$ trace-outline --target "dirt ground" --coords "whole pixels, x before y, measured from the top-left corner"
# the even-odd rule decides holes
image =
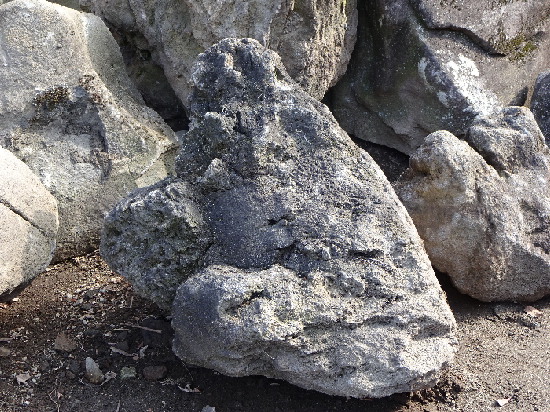
[[[398,394],[387,398],[359,400],[328,396],[296,387],[281,381],[260,377],[230,378],[208,370],[184,365],[170,351],[171,328],[169,320],[153,305],[133,294],[132,289],[122,278],[111,272],[101,258],[95,254],[52,266],[25,289],[0,303],[0,411],[89,411],[106,412],[187,411],[191,412],[262,411],[270,412],[371,411],[550,411],[550,298],[527,306],[520,304],[484,304],[457,293],[443,276],[441,280],[458,323],[460,346],[454,365],[435,388],[415,393]],[[104,375],[103,384],[91,384],[85,375],[85,361],[88,356],[95,361]]]

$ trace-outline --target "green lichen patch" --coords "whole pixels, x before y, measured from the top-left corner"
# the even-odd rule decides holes
[[[537,50],[538,46],[534,40],[530,38],[523,32],[512,38],[507,38],[502,27],[499,27],[497,35],[490,39],[490,44],[496,52],[506,55],[511,61],[518,62],[524,61],[527,57]]]

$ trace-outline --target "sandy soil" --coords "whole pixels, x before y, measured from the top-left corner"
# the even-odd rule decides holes
[[[57,264],[37,278],[25,289],[0,303],[0,411],[97,411],[101,412],[180,411],[198,412],[253,411],[313,411],[507,411],[550,411],[550,298],[527,306],[520,304],[484,304],[457,293],[442,275],[442,282],[459,325],[460,348],[454,365],[435,388],[415,393],[399,394],[384,399],[362,400],[332,397],[298,388],[281,381],[261,377],[229,378],[208,370],[184,365],[170,351],[170,321],[153,305],[133,294],[131,286],[111,271],[97,254]],[[107,379],[100,385],[92,384],[85,378],[85,357],[94,358]]]

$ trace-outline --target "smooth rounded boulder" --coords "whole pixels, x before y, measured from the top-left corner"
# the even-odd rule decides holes
[[[308,95],[289,77],[278,55],[250,39],[225,39],[199,56],[193,74],[195,86],[190,102],[191,130],[184,136],[176,167],[177,177],[140,190],[118,204],[105,221],[101,251],[109,265],[134,283],[138,292],[172,311],[175,334],[174,351],[184,361],[234,376],[261,374],[334,395],[361,397],[379,397],[431,386],[451,361],[456,348],[454,320],[414,226],[386,178],[370,156],[356,146],[337,123],[326,107]]]
[[[96,16],[83,13],[42,0],[14,0],[0,6],[0,85],[2,92],[0,99],[0,146],[9,150],[29,166],[58,201],[60,223],[55,260],[84,254],[98,247],[104,214],[133,189],[151,184],[173,173],[173,160],[177,144],[175,135],[156,113],[148,108],[126,74],[118,46],[103,22]]]
[[[12,153],[0,147],[0,294],[9,293],[19,286],[31,280],[37,275],[46,269],[52,258],[55,249],[58,226],[58,214],[57,203],[55,199],[26,165],[15,157]]]

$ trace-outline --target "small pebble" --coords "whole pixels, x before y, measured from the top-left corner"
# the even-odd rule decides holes
[[[87,356],[85,363],[86,367],[86,371],[85,375],[88,380],[92,383],[98,384],[102,382],[104,378],[104,376],[98,365],[92,358],[88,357]]]
[[[167,370],[166,366],[161,365],[159,366],[149,366],[144,368],[143,371],[143,375],[145,379],[152,381],[154,381],[162,379],[166,376],[167,372]]]
[[[123,367],[120,372],[120,379],[123,380],[132,379],[137,377],[137,373],[135,368],[133,367]]]
[[[5,347],[0,347],[0,357],[7,357],[11,355],[11,350]]]

